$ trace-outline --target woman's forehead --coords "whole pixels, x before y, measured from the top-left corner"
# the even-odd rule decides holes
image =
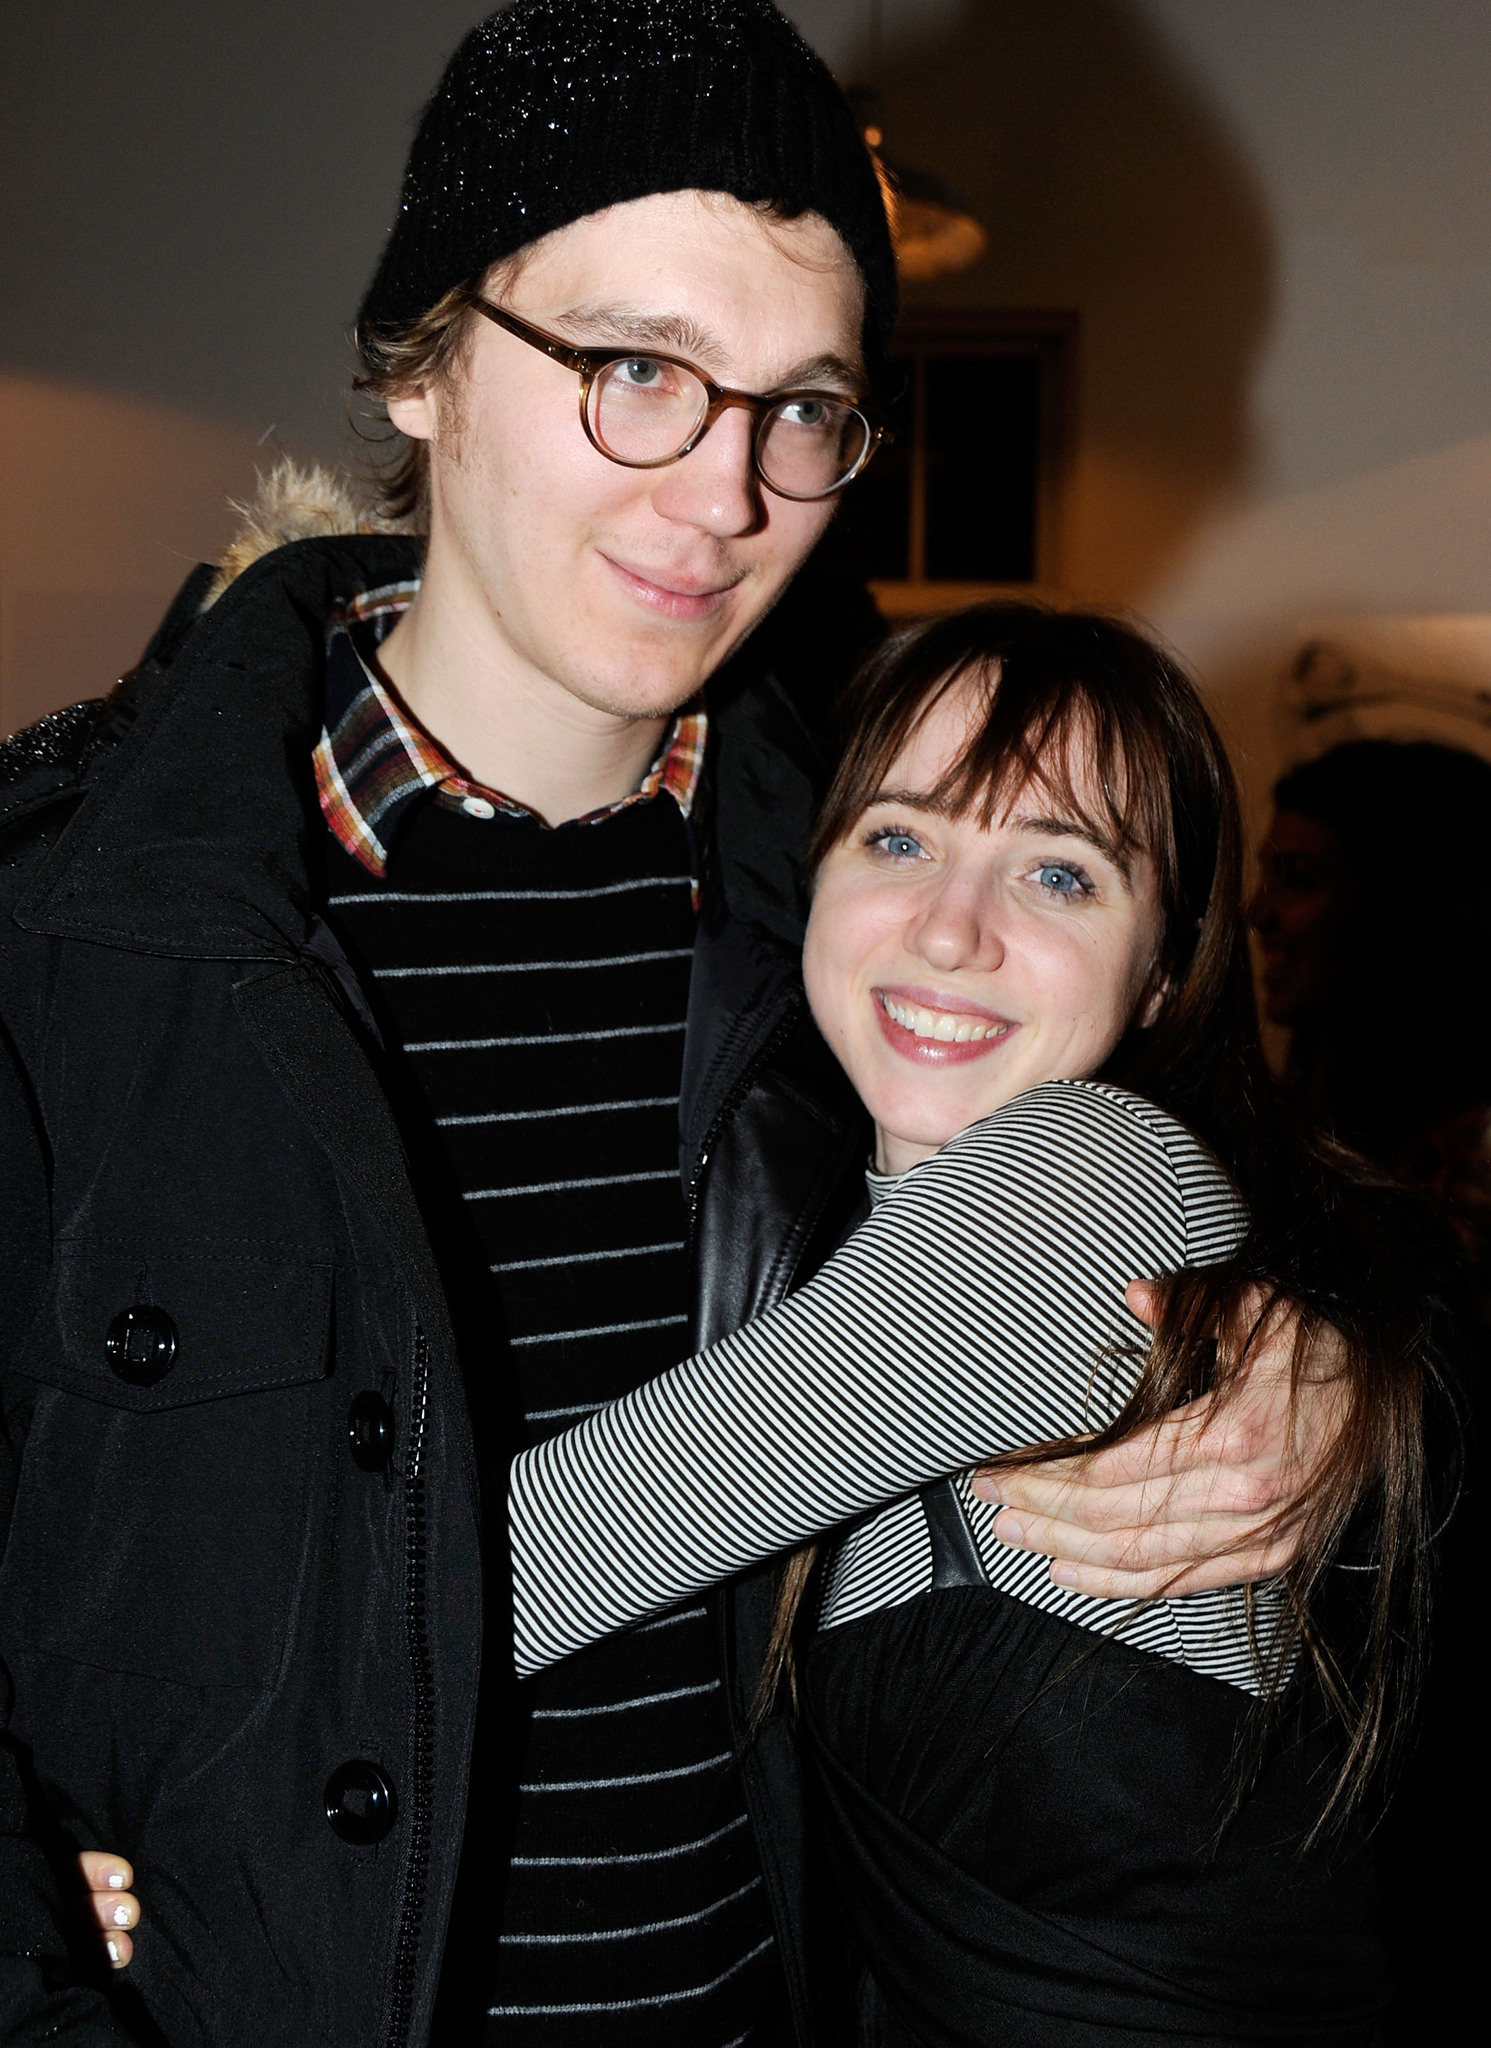
[[[1007,811],[1030,791],[1037,790],[1089,815],[1110,816],[1127,780],[1119,763],[1117,781],[1111,768],[1105,778],[1099,759],[1093,721],[1080,708],[1043,736],[1031,759],[1017,758],[988,763],[988,772],[979,776],[978,745],[991,701],[991,679],[981,676],[960,679],[942,690],[918,720],[881,780],[882,788],[951,795],[955,785],[958,805],[984,805],[992,793],[994,815]]]

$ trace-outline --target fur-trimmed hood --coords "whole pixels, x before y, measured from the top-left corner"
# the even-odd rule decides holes
[[[348,472],[316,464],[302,466],[282,455],[267,474],[260,473],[253,497],[228,502],[242,523],[220,561],[202,602],[203,612],[211,607],[234,580],[259,559],[283,546],[306,539],[360,535],[413,535],[417,530],[408,522],[389,518],[377,506],[367,487]]]

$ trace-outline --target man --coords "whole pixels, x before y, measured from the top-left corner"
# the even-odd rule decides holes
[[[127,687],[13,741],[1,769],[0,1140],[12,1266],[4,1382],[9,1528],[0,1576],[0,1638],[9,1710],[0,1845],[0,2028],[6,2040],[414,2043],[468,2037],[581,2044],[806,2042],[812,2027],[784,1769],[737,1771],[715,1603],[701,1603],[574,1660],[512,1701],[499,1543],[488,1537],[484,1677],[481,1500],[494,1526],[513,1431],[557,1428],[683,1356],[719,1293],[721,1179],[711,1137],[762,1056],[800,932],[796,877],[819,763],[787,688],[784,628],[749,639],[809,554],[876,433],[868,393],[894,317],[893,259],[873,170],[829,76],[765,0],[637,0],[612,15],[571,0],[523,0],[466,39],[423,118],[397,222],[359,322],[368,384],[409,444],[389,493],[429,529],[304,539],[224,580],[194,577]],[[1264,1388],[1242,1443],[1197,1446],[1185,1420],[1082,1476],[1022,1482],[1023,1538],[1099,1589],[1148,1586],[1285,1497],[1280,1405]],[[148,1911],[123,1995],[70,1968],[53,1878],[78,1846],[127,1852]],[[1262,1542],[1203,1569],[1242,1577],[1279,1561]],[[690,1204],[713,1180],[716,1220],[690,1257]],[[1147,1479],[1176,1471],[1165,1520]]]

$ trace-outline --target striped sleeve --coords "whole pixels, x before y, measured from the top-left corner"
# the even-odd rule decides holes
[[[1148,1334],[1123,1303],[1127,1282],[1223,1255],[1242,1230],[1241,1207],[1218,1167],[1180,1126],[1147,1103],[1098,1084],[1052,1082],[1031,1090],[915,1168],[806,1287],[756,1321],[514,1462],[510,1499],[515,1578],[516,1669],[526,1675],[623,1626],[939,1477],[1016,1446],[1103,1426],[1120,1408],[1135,1380]]]

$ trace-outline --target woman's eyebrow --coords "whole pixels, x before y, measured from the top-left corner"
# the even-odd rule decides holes
[[[1075,838],[1093,847],[1115,866],[1127,884],[1130,871],[1130,861],[1124,850],[1089,826],[1071,819],[1052,816],[1020,815],[1009,820],[1014,829],[1027,832]]]
[[[1115,866],[1127,887],[1131,864],[1127,853],[1089,826],[1069,818],[1021,814],[1008,819],[1009,826],[1016,831],[1075,838],[1093,847]],[[866,809],[888,807],[945,818],[956,816],[954,807],[923,792],[882,788],[871,800]]]
[[[885,806],[914,811],[940,817],[950,817],[953,813],[947,803],[936,800],[924,792],[883,788],[870,799],[867,809]]]

